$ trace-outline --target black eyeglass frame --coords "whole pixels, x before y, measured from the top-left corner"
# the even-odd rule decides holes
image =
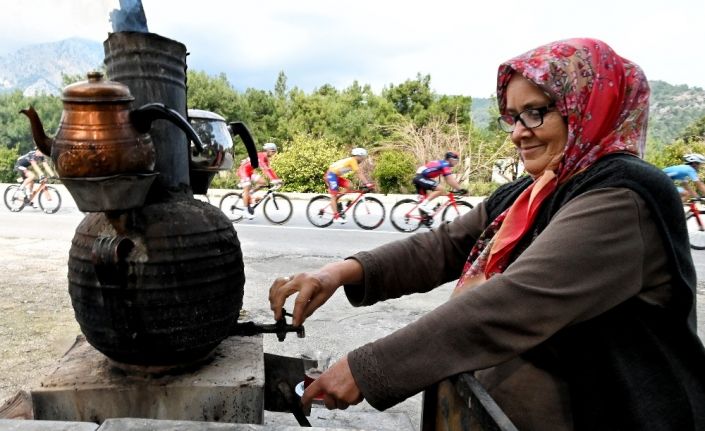
[[[527,129],[533,129],[542,126],[544,121],[544,116],[548,113],[553,111],[555,107],[555,104],[551,104],[542,107],[526,109],[515,115],[502,115],[497,118],[498,125],[501,130],[507,133],[512,133],[515,129],[517,122],[521,122]],[[532,126],[527,125],[522,116],[523,115],[534,110],[539,116],[539,123]],[[511,130],[507,130],[503,125],[511,126]],[[513,123],[509,125],[508,119],[510,118]]]

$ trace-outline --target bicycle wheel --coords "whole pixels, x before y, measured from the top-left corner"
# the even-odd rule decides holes
[[[381,201],[373,197],[363,196],[355,205],[353,208],[353,219],[360,228],[367,230],[375,229],[383,223],[385,216],[385,208]]]
[[[224,195],[220,200],[219,207],[229,220],[236,223],[241,221],[243,218],[243,213],[246,209],[242,201],[242,197],[240,193],[235,192],[231,192]]]
[[[41,191],[38,196],[38,201],[39,205],[43,212],[47,214],[53,214],[57,212],[61,206],[62,200],[61,196],[58,190],[51,186],[46,186],[45,190]]]
[[[704,224],[702,226],[699,222],[698,224],[698,220],[692,212],[687,213],[686,221],[688,230],[690,246],[692,249],[699,250],[705,250],[705,215],[699,214],[700,221]]]
[[[24,208],[25,204],[24,198],[25,198],[24,192],[21,190],[19,185],[11,185],[6,188],[4,195],[4,201],[6,206],[10,211],[15,212],[19,212]]]
[[[306,216],[310,223],[317,227],[323,228],[332,225],[334,215],[330,206],[330,196],[326,195],[319,195],[312,198],[307,205]]]
[[[263,204],[263,210],[265,218],[273,224],[284,224],[290,219],[293,213],[293,205],[288,197],[279,193],[272,193]]]
[[[456,201],[455,206],[451,204],[447,206],[444,210],[442,214],[442,221],[445,223],[449,223],[455,219],[469,212],[473,209],[473,205],[465,201]]]
[[[418,202],[413,199],[402,199],[393,206],[390,212],[390,222],[392,223],[393,227],[402,232],[413,232],[419,229],[424,218],[418,208]]]

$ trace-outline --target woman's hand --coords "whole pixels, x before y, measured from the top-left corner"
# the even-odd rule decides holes
[[[304,320],[329,299],[336,290],[343,284],[359,284],[363,277],[363,268],[357,260],[349,259],[342,261],[336,262],[325,265],[319,271],[311,273],[300,273],[290,277],[278,277],[271,286],[269,292],[270,307],[273,311],[275,320],[282,319],[281,311],[288,297],[297,292],[293,311],[292,325],[297,326],[303,324]]]
[[[354,379],[346,356],[332,366],[306,388],[301,399],[302,403],[305,407],[309,406],[314,398],[322,398],[326,407],[330,410],[335,409],[339,409],[343,410],[352,405],[360,403],[363,399],[362,394]]]
[[[295,299],[293,312],[292,325],[299,326],[303,323],[305,319],[330,298],[335,291],[339,286],[330,275],[320,272],[315,273],[299,273],[289,277],[280,277],[276,279],[271,286],[269,292],[270,307],[273,311],[275,320],[279,320],[283,317],[281,313],[287,298],[298,291],[298,294]]]

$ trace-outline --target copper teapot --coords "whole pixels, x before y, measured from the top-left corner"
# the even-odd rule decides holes
[[[47,137],[36,111],[31,107],[19,111],[29,118],[34,141],[41,152],[51,156],[59,176],[65,178],[102,177],[113,175],[151,172],[154,168],[156,157],[154,145],[148,132],[154,119],[165,119],[173,123],[186,133],[190,141],[200,144],[200,140],[191,126],[178,112],[159,103],[150,103],[133,110],[130,106],[134,99],[126,85],[114,81],[104,80],[102,72],[89,72],[86,80],[66,86],[62,94],[63,110],[58,130],[54,138]]]

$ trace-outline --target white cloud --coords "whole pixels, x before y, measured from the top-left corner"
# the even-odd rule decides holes
[[[342,88],[355,80],[376,88],[414,78],[419,73],[431,75],[433,88],[439,92],[487,97],[494,91],[496,67],[500,62],[535,46],[556,39],[587,36],[601,38],[613,46],[617,52],[641,65],[650,79],[661,79],[673,84],[705,86],[705,69],[700,51],[705,37],[705,27],[700,22],[705,15],[705,4],[702,0],[632,1],[597,0],[591,3],[562,0],[533,1],[507,0],[500,3],[486,1],[426,0],[389,1],[277,0],[240,1],[212,0],[185,1],[165,0],[143,0],[150,31],[183,42],[190,50],[189,67],[214,74],[225,72],[236,87],[272,88],[278,72],[284,70],[291,84],[309,90],[326,82]],[[117,5],[117,0],[30,0],[21,2],[4,2],[0,25],[0,55],[25,44],[49,41],[76,36],[102,41],[111,30],[107,13]]]

